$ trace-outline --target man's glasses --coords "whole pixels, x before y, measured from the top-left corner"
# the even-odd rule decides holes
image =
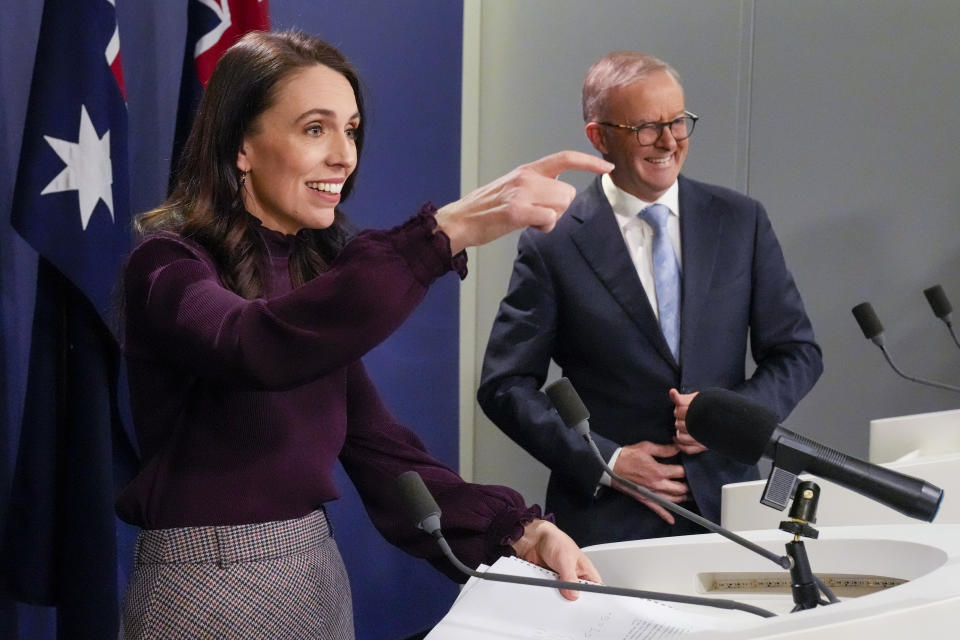
[[[669,122],[647,122],[634,126],[605,122],[598,122],[599,125],[629,130],[635,133],[638,144],[642,146],[649,146],[655,144],[661,137],[664,129],[669,127],[672,136],[678,142],[685,140],[691,136],[699,116],[685,110],[683,116]]]

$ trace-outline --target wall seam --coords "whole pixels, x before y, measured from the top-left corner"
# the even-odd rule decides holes
[[[741,34],[738,87],[739,99],[737,119],[737,130],[738,134],[736,163],[737,169],[737,189],[745,193],[749,193],[750,183],[750,169],[751,116],[753,83],[753,69],[755,38],[755,26],[756,0],[743,0],[741,7]]]
[[[474,392],[476,384],[478,290],[479,266],[477,248],[472,247],[467,250],[470,275],[461,283],[459,313],[459,415],[459,473],[466,480],[473,481],[475,463],[475,442],[476,422]],[[476,188],[479,180],[479,162],[480,120],[479,109],[482,9],[481,0],[463,0],[462,70],[461,89],[461,141],[460,192],[461,196]]]

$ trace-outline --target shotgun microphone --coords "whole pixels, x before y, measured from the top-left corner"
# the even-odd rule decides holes
[[[698,442],[745,464],[755,464],[760,457],[771,458],[773,465],[761,503],[782,510],[793,493],[799,473],[808,472],[834,482],[910,517],[932,522],[942,502],[943,490],[925,481],[867,462],[848,456],[782,427],[772,412],[729,390],[715,388],[702,391],[691,402],[686,417],[687,430]]]

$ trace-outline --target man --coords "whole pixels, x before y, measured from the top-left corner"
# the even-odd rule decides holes
[[[702,446],[687,433],[683,418],[690,401],[701,388],[724,387],[741,393],[785,418],[822,373],[821,354],[797,289],[763,207],[758,202],[730,190],[697,182],[680,175],[697,117],[686,111],[683,90],[675,71],[658,58],[632,52],[614,52],[589,69],[583,88],[584,131],[595,148],[617,167],[581,192],[551,234],[527,231],[521,237],[508,294],[501,303],[486,352],[478,398],[483,410],[505,433],[552,470],[545,506],[579,545],[703,532],[702,528],[610,482],[582,439],[564,426],[541,389],[552,357],[576,388],[590,412],[593,437],[615,472],[717,523],[720,516],[721,485],[758,478],[757,467],[740,464]],[[748,336],[756,370],[746,379],[745,362]]]

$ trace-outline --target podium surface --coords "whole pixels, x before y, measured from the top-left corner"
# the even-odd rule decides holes
[[[871,420],[869,438],[869,461],[876,463],[885,463],[912,458],[935,457],[950,453],[960,453],[960,410],[941,411]]]
[[[960,525],[887,525],[822,528],[818,540],[804,540],[812,570],[833,589],[842,602],[794,613],[789,574],[768,560],[714,534],[597,545],[585,549],[607,584],[691,595],[731,599],[775,612],[776,618],[761,618],[740,612],[719,611],[718,616],[739,616],[741,629],[698,632],[683,637],[727,639],[791,638],[841,638],[845,640],[909,637],[913,635],[932,638],[958,637],[960,621]],[[778,530],[743,532],[744,537],[781,556],[792,535]]]

